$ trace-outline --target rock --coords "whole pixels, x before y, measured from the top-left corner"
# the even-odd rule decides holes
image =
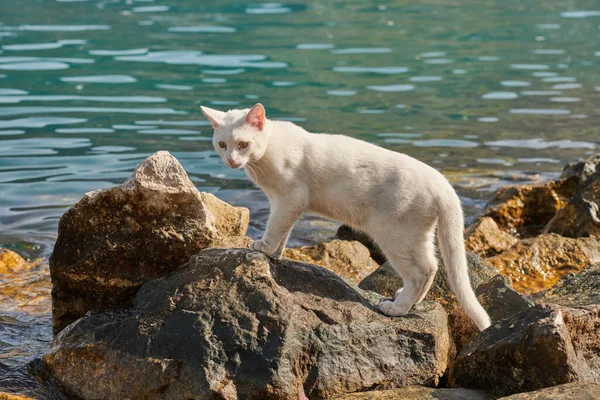
[[[6,249],[0,248],[0,274],[4,274],[19,273],[23,271],[29,270],[37,266],[42,260],[27,261],[18,254],[13,251]]]
[[[534,306],[533,302],[524,296],[515,291],[512,285],[510,278],[501,275],[497,275],[488,281],[484,282],[478,286],[475,292],[480,303],[488,313],[492,321],[495,322],[511,316],[526,309]],[[475,325],[457,304],[454,309],[449,311],[449,318],[451,329],[451,333],[458,352],[479,335],[479,331]]]
[[[38,358],[31,361],[28,365],[12,366],[0,363],[0,400],[26,400],[33,399],[56,400],[66,400],[65,396],[53,386],[40,382],[43,380],[38,378],[39,370],[42,361]]]
[[[384,264],[387,260],[385,256],[379,247],[371,237],[366,233],[355,229],[347,225],[344,224],[339,227],[335,238],[343,240],[352,241],[358,241],[368,248],[374,261],[380,265]]]
[[[575,382],[556,386],[539,390],[537,391],[516,394],[511,396],[503,397],[498,400],[600,400],[600,385],[595,383]]]
[[[600,305],[581,308],[569,308],[556,305],[537,305],[496,323],[484,331],[459,353],[450,370],[449,382],[451,386],[481,389],[497,395],[507,395],[572,382],[593,382],[600,383],[600,347],[598,339],[600,332]]]
[[[139,287],[147,280],[161,277],[173,271],[188,260],[190,256],[207,247],[232,246],[246,247],[251,240],[244,236],[248,221],[248,210],[229,206],[211,195],[199,193],[177,160],[167,152],[161,151],[154,154],[141,163],[126,182],[113,188],[89,192],[62,216],[59,223],[57,240],[49,263],[53,286],[53,329],[55,334],[90,310],[110,310],[128,306]]]
[[[318,265],[324,267],[342,277],[350,280],[358,284],[363,279],[380,266],[370,257],[370,251],[358,241],[333,240],[328,242],[322,243],[312,246],[308,246],[286,249],[284,253],[284,257],[294,260],[306,262]]]
[[[600,153],[596,153],[581,161],[571,162],[564,167],[561,178],[568,180],[574,179],[577,184],[577,188],[582,188],[591,182],[599,178],[600,178]]]
[[[370,391],[358,393],[346,394],[333,397],[332,400],[495,400],[496,397],[481,391],[460,388],[456,389],[437,389],[419,386],[410,386],[405,388],[376,391]]]
[[[359,285],[360,289],[373,291],[387,297],[394,297],[397,290],[403,287],[403,280],[395,271],[390,263],[386,262],[363,280]],[[488,264],[477,255],[473,253],[467,252],[467,257],[471,287],[476,287],[480,284],[492,278],[496,273]],[[436,301],[443,305],[446,305],[455,302],[454,296],[449,287],[445,277],[445,273],[442,266],[437,274],[426,299]]]
[[[499,188],[484,211],[484,216],[492,218],[500,228],[506,231],[513,231],[524,237],[534,236],[539,233],[554,216],[556,212],[563,207],[571,196],[570,192],[563,187],[560,182],[549,182],[544,184],[526,185],[510,185]]]
[[[445,313],[437,303],[429,302],[421,303],[413,313],[401,318],[388,318],[379,313],[376,306],[381,297],[352,287],[340,277],[321,267],[289,260],[273,260],[260,253],[235,249],[208,249],[191,258],[184,267],[164,278],[145,283],[137,293],[132,309],[100,314],[88,314],[65,329],[55,337],[51,351],[44,358],[45,371],[56,378],[71,395],[83,398],[224,399],[325,399],[337,394],[377,388],[390,388],[418,384],[435,384],[445,371],[452,354]],[[374,296],[373,303],[364,299],[363,295]]]
[[[468,228],[465,234],[465,246],[467,251],[471,251],[482,257],[488,257],[496,255],[514,246],[519,241],[515,237],[499,229],[495,221],[489,217],[483,217]]]
[[[541,297],[540,301],[569,306],[584,306],[596,304],[600,304],[600,264],[595,264],[578,273],[565,275],[561,280]]]
[[[454,342],[458,350],[477,335],[479,331],[474,324],[464,313],[458,304],[454,295],[448,285],[443,269],[437,273],[426,299],[438,302],[442,305],[448,314],[449,328]],[[397,290],[403,286],[403,281],[393,268],[390,263],[386,262],[359,284],[360,289],[373,291],[389,298],[394,298]],[[483,260],[476,254],[468,252],[467,257],[469,268],[470,285],[475,288],[495,276],[496,272]]]
[[[535,305],[532,301],[514,290],[510,277],[498,275],[488,281],[481,284],[475,291],[481,304],[486,310],[493,321],[498,321],[510,317]]]
[[[556,234],[542,234],[537,237],[523,240],[510,249],[496,256],[486,259],[502,275],[510,276],[516,290],[525,294],[532,294],[547,289],[555,284],[560,278],[568,273],[581,270],[593,263],[600,262],[600,253],[597,238],[566,238]]]
[[[564,236],[573,237],[577,237],[600,236],[600,178],[587,186],[583,191],[572,198],[564,208],[560,209],[552,219],[548,223],[544,229],[544,233],[557,233]]]
[[[51,306],[50,295],[51,287],[47,265],[42,259],[38,259],[31,261],[27,261],[15,252],[5,249],[0,249],[0,313],[10,313],[21,312],[30,315],[37,315],[46,314],[51,311]],[[0,330],[2,330],[2,321],[0,321]],[[15,322],[9,322],[8,325]],[[4,350],[8,351],[6,347]]]

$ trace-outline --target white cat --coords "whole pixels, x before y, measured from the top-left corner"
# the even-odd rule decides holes
[[[481,331],[490,325],[490,319],[479,303],[470,285],[463,239],[463,214],[459,198],[453,188],[440,172],[415,159],[353,138],[340,135],[310,133],[290,122],[268,120],[263,105],[257,104],[250,109],[223,112],[204,107],[200,107],[214,128],[213,145],[225,164],[233,168],[244,168],[250,179],[263,189],[270,201],[271,211],[263,238],[251,244],[252,249],[280,258],[283,252],[293,225],[301,213],[309,211],[350,225],[369,234],[377,243],[404,281],[404,286],[393,301],[384,301],[379,308],[387,316],[399,316],[407,314],[413,305],[423,300],[431,285],[438,268],[434,247],[434,236],[437,228],[437,236],[449,283],[460,304]]]

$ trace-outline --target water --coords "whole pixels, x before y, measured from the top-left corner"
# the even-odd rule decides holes
[[[469,220],[478,214],[497,186],[512,181],[529,181],[556,176],[564,163],[597,150],[600,141],[598,107],[600,92],[600,6],[596,0],[470,0],[379,1],[264,3],[177,1],[49,1],[12,0],[0,2],[0,245],[23,250],[30,257],[47,257],[56,236],[57,221],[61,214],[87,191],[123,182],[138,162],[157,150],[168,149],[180,160],[200,190],[211,191],[227,201],[251,208],[252,215],[251,237],[261,235],[269,211],[264,196],[246,180],[242,172],[223,168],[211,148],[209,126],[198,111],[201,104],[216,108],[248,107],[259,101],[265,105],[269,117],[293,120],[310,130],[343,133],[410,154],[442,170],[460,192]],[[19,333],[24,339],[22,349],[2,359],[12,363],[42,352],[48,337],[48,314],[3,311],[2,327],[11,326],[12,348],[19,348]],[[291,242],[296,245],[322,239],[332,233],[336,226],[309,216],[299,223]],[[47,274],[41,269],[37,278],[47,283]]]

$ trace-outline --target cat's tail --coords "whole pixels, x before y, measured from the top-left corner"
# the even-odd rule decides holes
[[[480,330],[486,329],[491,323],[488,315],[479,302],[470,284],[466,254],[464,246],[463,213],[459,198],[453,189],[439,200],[438,211],[438,242],[448,282],[459,303],[466,313],[474,322]]]

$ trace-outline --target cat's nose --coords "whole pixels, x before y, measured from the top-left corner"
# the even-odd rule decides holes
[[[231,158],[228,158],[227,162],[228,161],[230,165],[232,165],[236,162]]]

